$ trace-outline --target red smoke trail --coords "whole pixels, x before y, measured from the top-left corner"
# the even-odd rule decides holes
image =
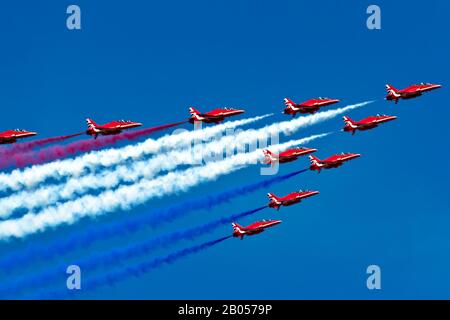
[[[18,143],[6,148],[0,150],[0,157],[9,157],[17,153],[21,153],[29,151],[37,147],[41,147],[52,143],[57,142],[63,141],[83,134],[84,132],[80,133],[70,135],[54,137],[42,139],[37,140],[28,142]]]
[[[186,122],[186,121],[163,125],[155,127],[143,129],[131,132],[127,132],[112,136],[103,137],[96,139],[89,139],[77,141],[64,145],[57,145],[36,151],[32,151],[17,153],[9,157],[0,157],[0,169],[13,166],[16,167],[22,167],[34,164],[40,164],[63,158],[82,152],[88,152],[94,150],[100,149],[106,146],[112,145],[123,140],[133,140],[153,133],[162,130],[180,125]]]

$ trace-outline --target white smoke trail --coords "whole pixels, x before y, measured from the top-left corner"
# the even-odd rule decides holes
[[[192,187],[205,182],[212,181],[223,175],[230,173],[255,163],[262,157],[261,149],[248,153],[240,153],[221,161],[209,163],[203,166],[190,168],[183,171],[172,172],[152,180],[142,179],[134,184],[120,187],[114,190],[109,190],[94,196],[86,195],[77,199],[49,207],[35,214],[30,213],[20,218],[0,222],[0,239],[6,240],[12,237],[19,238],[63,224],[71,224],[84,217],[95,216],[121,209],[126,210],[143,203],[151,199],[185,191]],[[272,150],[276,152],[295,145],[305,144],[311,141],[329,135],[324,133],[297,140],[271,146]]]
[[[50,178],[57,180],[62,179],[67,176],[76,177],[83,175],[98,168],[110,167],[127,160],[135,160],[147,155],[159,152],[164,150],[175,149],[190,144],[197,139],[204,139],[215,136],[223,131],[259,121],[272,115],[272,113],[242,120],[233,121],[200,130],[186,131],[176,134],[166,135],[156,140],[152,139],[148,139],[144,142],[128,146],[121,148],[96,151],[71,159],[67,159],[53,162],[24,169],[18,169],[14,170],[10,173],[4,173],[0,174],[0,191],[10,190],[15,191],[32,188]]]
[[[210,142],[202,147],[202,154],[192,154],[191,150],[172,151],[167,153],[160,154],[151,159],[138,161],[131,164],[117,167],[113,170],[103,171],[98,174],[86,175],[80,178],[76,177],[69,179],[65,184],[42,187],[33,192],[25,191],[0,199],[0,217],[6,218],[12,214],[14,209],[25,208],[29,210],[51,205],[60,201],[71,200],[92,190],[104,188],[114,188],[123,182],[133,183],[143,178],[151,179],[161,171],[171,170],[180,165],[194,164],[199,155],[201,159],[208,154],[223,154],[224,149],[231,150],[245,148],[246,144],[256,146],[257,141],[267,141],[271,135],[282,133],[292,133],[300,128],[315,124],[338,115],[363,104],[358,104],[339,109],[327,111],[289,121],[272,124],[259,129],[251,129],[240,132],[235,135],[223,137],[219,140]]]

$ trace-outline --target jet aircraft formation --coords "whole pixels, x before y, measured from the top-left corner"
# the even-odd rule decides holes
[[[263,150],[265,158],[264,163],[273,165],[295,161],[300,157],[309,155],[310,163],[310,170],[321,172],[322,169],[338,168],[346,162],[359,157],[362,155],[355,153],[343,153],[334,155],[322,160],[310,154],[318,150],[313,148],[299,147],[301,148],[292,148],[276,154],[267,149]],[[286,107],[282,113],[295,117],[297,113],[307,113],[314,114],[321,108],[333,104],[338,103],[339,99],[322,98],[311,99],[298,104],[285,97],[284,102]],[[389,101],[393,101],[397,104],[399,99],[409,99],[421,96],[423,92],[430,91],[441,87],[442,85],[426,83],[412,85],[399,91],[387,83],[386,88],[388,93],[385,99]],[[377,128],[380,124],[394,120],[398,117],[387,115],[377,115],[375,116],[369,116],[363,119],[356,121],[347,116],[343,117],[345,125],[341,131],[350,132],[354,135],[357,130],[362,131]],[[267,206],[279,210],[281,206],[290,206],[299,203],[304,199],[319,194],[319,191],[300,190],[281,197],[276,196],[272,193],[268,193],[269,202]],[[242,239],[246,236],[250,236],[261,233],[265,230],[281,223],[281,220],[265,220],[254,222],[248,226],[244,227],[235,222],[232,223],[233,231],[233,236]]]
[[[267,149],[263,150],[264,162],[271,165],[279,164],[295,161],[300,157],[308,155],[311,163],[309,169],[320,173],[322,169],[338,168],[346,162],[362,156],[356,153],[343,153],[334,155],[322,160],[311,154],[318,151],[313,148],[300,147],[286,150],[276,154]],[[282,113],[295,117],[297,113],[306,114],[314,114],[322,108],[340,102],[338,99],[318,97],[297,104],[289,98],[284,99],[285,108]],[[87,122],[88,128],[85,133],[96,138],[100,135],[115,135],[127,130],[142,126],[142,123],[129,120],[119,120],[100,125],[88,117]],[[440,84],[421,83],[411,85],[404,89],[398,90],[391,85],[386,85],[387,94],[384,100],[393,101],[397,104],[400,99],[409,99],[419,97],[425,92],[441,88]],[[218,124],[222,122],[227,118],[244,113],[243,109],[221,108],[203,113],[190,106],[189,111],[191,116],[187,121],[191,123],[200,122]],[[356,121],[347,116],[343,117],[345,125],[341,131],[354,133],[358,131],[362,131],[375,128],[383,123],[395,120],[397,116],[383,115],[375,115]],[[289,206],[299,203],[304,199],[317,195],[320,191],[306,191],[300,190],[281,197],[268,193],[269,200],[268,207],[274,208],[278,210],[283,206]],[[282,220],[264,220],[255,222],[246,227],[241,226],[236,222],[232,222],[233,232],[232,236],[243,239],[245,235],[249,236],[261,233],[267,228],[280,224]],[[15,129],[0,132],[0,144],[13,144],[19,140],[37,135],[36,132],[20,129]]]

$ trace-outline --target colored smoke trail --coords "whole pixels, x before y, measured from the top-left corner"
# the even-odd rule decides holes
[[[194,141],[198,139],[207,139],[215,136],[225,131],[234,129],[238,127],[259,121],[273,115],[267,114],[261,116],[228,122],[218,125],[201,129],[197,129],[192,131],[184,130],[175,134],[164,135],[156,140],[152,139],[148,139],[143,142],[115,149],[110,149],[93,152],[79,156],[73,159],[66,159],[24,169],[16,169],[9,173],[0,173],[0,191],[19,191],[25,189],[30,189],[40,185],[50,179],[58,181],[67,177],[75,178],[83,175],[89,172],[94,172],[98,168],[102,169],[120,164],[130,159],[135,160],[147,155],[169,150],[183,147],[189,145]]]
[[[84,134],[84,132],[79,133],[68,135],[55,137],[47,138],[26,142],[17,143],[9,147],[0,150],[0,157],[9,157],[17,153],[29,151],[33,149],[38,147],[42,147],[52,143],[59,142]]]
[[[47,261],[52,258],[61,256],[78,248],[86,248],[96,242],[136,232],[145,228],[158,226],[184,216],[195,210],[207,209],[210,210],[217,206],[231,201],[236,198],[247,195],[258,190],[263,190],[275,184],[283,182],[309,170],[309,168],[278,176],[268,178],[258,182],[237,187],[224,191],[185,201],[179,204],[138,216],[128,216],[120,220],[93,226],[82,232],[76,232],[75,234],[44,245],[37,243],[31,244],[23,251],[4,257],[0,260],[0,270],[17,270],[28,265],[33,261],[41,259]]]
[[[200,162],[204,158],[198,156],[204,154],[219,153],[220,148],[237,149],[242,149],[249,137],[246,130],[235,135],[222,137],[219,140],[210,142],[205,145],[197,145],[203,148],[201,153],[197,148],[184,148],[181,150],[174,150],[156,155],[150,159],[142,160],[118,166],[112,169],[105,169],[96,174],[87,174],[80,177],[72,177],[61,184],[51,185],[45,185],[35,190],[24,190],[6,197],[0,198],[0,218],[4,219],[14,214],[15,210],[22,208],[35,211],[54,204],[74,199],[94,190],[105,189],[112,189],[123,183],[134,183],[144,178],[150,179],[156,176],[160,171],[170,171],[181,165],[192,165]],[[258,135],[252,135],[251,140],[257,142]]]
[[[0,158],[0,169],[13,166],[18,168],[30,165],[40,164],[67,157],[72,156],[81,152],[87,152],[103,148],[125,140],[132,140],[166,129],[181,125],[187,121],[182,122],[180,122],[129,132],[125,132],[117,135],[102,137],[95,139],[92,138],[78,141],[65,145],[54,146],[36,151],[30,151],[21,153],[17,153],[7,158]]]
[[[173,245],[183,240],[192,240],[196,238],[212,232],[221,226],[251,215],[269,207],[267,205],[258,208],[230,216],[219,218],[195,227],[172,232],[135,243],[130,245],[112,249],[103,253],[89,256],[78,261],[76,260],[61,264],[55,268],[47,269],[41,274],[16,279],[12,284],[0,287],[0,296],[17,294],[24,290],[48,286],[53,282],[58,280],[61,276],[61,270],[63,270],[69,265],[77,265],[86,273],[90,273],[100,267],[113,265],[138,256],[147,254],[158,248]]]
[[[179,250],[160,258],[156,258],[148,262],[140,263],[133,266],[129,266],[125,269],[110,273],[87,282],[85,288],[88,289],[94,289],[104,285],[112,285],[117,282],[125,279],[131,276],[135,277],[148,272],[165,264],[171,264],[182,258],[192,254],[201,252],[230,238],[232,236],[227,236],[215,240],[206,242]]]
[[[232,237],[233,236],[228,236],[206,242],[175,251],[165,256],[156,258],[149,261],[127,266],[127,267],[116,271],[110,272],[100,276],[89,279],[83,283],[83,289],[84,291],[96,289],[103,286],[111,286],[130,277],[138,277],[154,269],[161,267],[166,264],[172,264],[183,258],[193,254],[201,252],[222,242]],[[68,294],[68,289],[60,292],[52,292],[44,293],[42,298],[44,298],[64,296]]]
[[[63,201],[68,201],[97,189],[109,189],[117,186],[124,182],[129,183],[135,183],[142,179],[151,179],[159,172],[172,170],[181,165],[188,165],[197,164],[211,155],[229,154],[235,150],[245,150],[246,145],[253,146],[262,141],[266,142],[282,133],[291,133],[301,128],[319,123],[355,108],[363,106],[371,102],[369,101],[348,106],[338,109],[321,112],[308,116],[302,117],[298,119],[271,124],[259,129],[249,129],[233,135],[229,135],[203,145],[198,145],[196,149],[174,150],[168,153],[159,154],[148,160],[136,161],[131,164],[119,167],[114,170],[83,176],[80,180],[77,176],[60,185],[44,186],[33,192],[25,191],[0,200],[0,207],[5,208],[0,214],[1,218],[6,218],[19,208],[32,209],[38,210]]]
[[[197,148],[178,151],[174,150],[166,153],[159,154],[147,160],[135,161],[126,165],[118,166],[111,170],[103,170],[97,174],[88,174],[81,177],[76,177],[69,179],[62,184],[52,185],[45,185],[33,191],[25,190],[0,199],[0,217],[4,219],[14,214],[15,210],[23,208],[29,210],[37,211],[54,204],[75,199],[95,190],[99,190],[112,189],[119,186],[124,183],[128,184],[138,182],[143,179],[149,180],[155,177],[160,171],[171,171],[182,165],[191,165],[198,164],[210,154],[222,154],[227,150],[244,151],[246,145],[255,145],[261,138],[264,142],[271,137],[266,137],[266,127],[258,130],[253,129],[244,131],[232,136],[225,136],[216,141],[209,142],[205,145],[200,145],[201,149]]]
[[[178,192],[185,192],[191,188],[202,183],[213,181],[221,176],[226,175],[261,161],[262,151],[258,149],[249,153],[240,153],[221,161],[211,162],[203,166],[195,167],[181,171],[175,171],[151,180],[143,179],[134,184],[122,186],[116,189],[103,192],[94,196],[89,194],[68,202],[61,203],[54,206],[45,208],[37,213],[29,213],[19,218],[0,222],[0,240],[7,240],[13,238],[20,238],[64,224],[71,224],[85,217],[94,217],[118,210],[128,210],[151,199],[166,196]],[[278,152],[292,146],[300,145],[328,135],[328,133],[324,133],[297,140],[293,140],[282,144],[272,145],[271,150]]]

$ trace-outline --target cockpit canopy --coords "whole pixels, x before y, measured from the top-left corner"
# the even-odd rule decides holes
[[[19,132],[26,132],[26,130],[20,129],[15,129],[12,131]]]

